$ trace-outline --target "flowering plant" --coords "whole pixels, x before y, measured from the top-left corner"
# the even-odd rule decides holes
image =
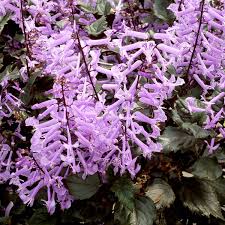
[[[80,222],[101,224],[169,224],[170,213],[165,210],[182,203],[184,212],[187,210],[222,220],[224,220],[219,201],[223,204],[223,191],[225,187],[222,171],[224,151],[225,127],[224,123],[225,113],[225,3],[221,1],[199,0],[130,0],[91,0],[2,0],[0,7],[1,57],[0,66],[0,182],[7,193],[15,193],[21,201],[33,210],[28,220],[33,225],[37,219],[36,209],[42,219],[51,215],[52,225],[57,223],[56,211],[63,215],[60,224],[68,223],[68,213],[77,211],[72,219]],[[104,216],[94,218],[81,213],[81,209],[91,206],[96,200],[98,209],[104,210]],[[11,201],[5,209],[4,221],[10,221],[16,224],[13,212],[15,201]],[[177,213],[174,219],[184,221],[188,214],[182,212],[182,217]],[[162,214],[165,222],[157,221]],[[47,209],[47,213],[43,211],[43,204]],[[194,185],[200,191],[192,190]]]

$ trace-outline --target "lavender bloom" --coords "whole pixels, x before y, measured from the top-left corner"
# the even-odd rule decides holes
[[[26,118],[26,126],[33,126],[33,135],[30,142],[29,154],[25,154],[23,149],[17,149],[17,159],[13,163],[11,146],[2,138],[0,146],[0,182],[9,181],[16,186],[18,194],[25,204],[32,206],[38,192],[47,187],[47,197],[42,199],[50,214],[54,213],[57,201],[60,205],[62,210],[69,208],[74,200],[62,181],[70,174],[81,173],[84,180],[88,175],[98,173],[103,176],[109,166],[113,166],[115,174],[123,175],[127,171],[133,179],[141,168],[137,163],[137,157],[133,157],[131,145],[135,146],[144,157],[150,158],[154,152],[161,152],[162,146],[156,141],[160,134],[160,125],[166,122],[167,118],[163,106],[165,101],[172,97],[175,89],[185,84],[180,75],[186,75],[190,83],[195,82],[201,89],[201,102],[203,106],[199,107],[192,97],[185,99],[189,113],[204,112],[208,115],[204,125],[204,129],[214,129],[223,118],[225,113],[223,108],[225,93],[225,74],[224,67],[225,37],[224,33],[225,9],[216,10],[207,2],[204,6],[203,21],[199,33],[199,38],[191,65],[190,62],[199,26],[199,10],[200,0],[184,0],[180,5],[180,0],[176,1],[168,7],[175,13],[176,20],[171,28],[164,24],[160,25],[147,25],[147,29],[128,27],[130,21],[120,12],[123,8],[123,1],[112,2],[115,12],[115,19],[112,24],[112,28],[104,32],[105,37],[94,40],[89,37],[86,31],[80,29],[80,24],[90,24],[96,19],[93,15],[79,11],[74,13],[74,17],[80,19],[78,24],[71,20],[71,5],[66,1],[32,0],[32,4],[25,4],[26,16],[24,23],[29,39],[29,49],[28,66],[33,70],[40,65],[41,77],[51,77],[54,81],[53,86],[44,92],[50,96],[48,100],[33,105],[30,109],[39,111],[37,117]],[[7,76],[0,83],[2,90],[0,94],[0,120],[11,117],[16,109],[22,109],[22,102],[14,92],[21,92],[19,84],[15,80],[13,86],[15,90],[12,95],[8,88],[9,84]],[[10,12],[14,21],[22,28],[20,4],[16,1],[2,0],[0,8],[0,16]],[[22,82],[26,83],[29,79],[26,66],[22,66],[21,70]],[[219,147],[213,138],[207,145],[210,153]],[[13,137],[25,140],[18,125]],[[140,104],[152,110],[151,116],[143,113]],[[210,97],[210,90],[219,89],[219,94]],[[168,69],[172,64],[177,74],[169,74]],[[153,40],[149,41],[149,29],[154,29]],[[217,131],[225,138],[225,130],[221,128]],[[219,110],[215,111],[214,106],[219,106]],[[73,1],[74,8],[79,3]],[[15,164],[15,171],[10,170]],[[114,53],[107,57],[108,52]],[[92,1],[94,7],[97,1]],[[150,131],[145,131],[147,126]]]

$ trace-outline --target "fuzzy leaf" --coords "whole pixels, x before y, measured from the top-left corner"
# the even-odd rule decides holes
[[[134,207],[134,194],[135,190],[134,189],[133,184],[128,178],[122,177],[120,179],[116,180],[112,187],[111,188],[112,191],[114,192],[120,203],[121,204],[125,207],[132,211]]]
[[[135,199],[134,210],[133,208],[132,212],[125,208],[120,205],[117,209],[115,213],[115,220],[117,220],[119,221],[121,225],[153,225],[153,223],[156,218],[156,210],[155,206],[153,202],[150,198],[144,196],[140,196]]]
[[[214,190],[211,186],[204,182],[200,180],[196,180],[195,178],[186,178],[183,183],[182,189],[181,189],[180,193],[180,197],[185,207],[189,208],[190,211],[198,213],[208,217],[211,215],[218,218],[223,219],[224,219],[222,214],[221,212],[221,208],[216,194]]]
[[[19,78],[20,77],[20,73],[17,67],[12,68],[14,67],[11,65],[10,65],[6,67],[4,71],[0,73],[0,83],[3,79],[7,78],[9,80],[14,80]]]
[[[160,136],[159,141],[162,145],[165,152],[169,152],[172,151],[176,152],[183,149],[187,149],[192,147],[196,142],[195,138],[192,136],[182,131],[178,128],[169,126],[165,129],[164,133]]]
[[[4,27],[8,22],[10,20],[11,16],[10,14],[6,14],[6,15],[0,17],[0,34],[4,28]]]
[[[219,165],[217,160],[215,159],[217,158],[210,158],[205,157],[201,158],[197,161],[196,161],[192,167],[192,171],[191,173],[195,176],[202,179],[215,180],[221,176],[222,174],[222,167]]]
[[[33,97],[32,88],[37,78],[40,74],[42,72],[38,71],[33,73],[32,74],[28,81],[23,89],[23,91],[25,92],[21,93],[20,99],[21,97],[22,102],[26,105],[28,105]]]
[[[100,15],[109,15],[111,10],[111,4],[106,0],[97,0],[96,7],[97,13]]]
[[[100,182],[99,178],[97,174],[95,174],[91,176],[88,176],[85,180],[80,177],[76,175],[72,175],[66,178],[66,183],[68,187],[70,194],[71,194],[77,199],[82,200],[87,199],[93,196],[98,190],[100,186]]]
[[[154,15],[160,19],[164,20],[165,21],[171,21],[173,19],[173,15],[172,11],[168,10],[167,8],[171,2],[172,1],[166,0],[155,0],[153,6]]]
[[[129,217],[129,221],[128,224],[131,225],[153,225],[153,223],[156,217],[156,211],[155,206],[153,202],[150,198],[142,196],[141,196],[136,199],[135,200],[135,208]]]
[[[85,12],[95,14],[96,12],[95,6],[94,8],[91,4],[85,4],[81,1],[78,1],[78,4],[79,8]]]
[[[57,222],[57,218],[53,216],[49,216],[49,213],[45,210],[47,209],[38,208],[40,209],[35,210],[35,211],[28,221],[28,224],[31,225],[55,225]]]
[[[193,135],[195,138],[200,139],[204,139],[211,136],[212,137],[214,136],[214,132],[207,130],[201,127],[195,123],[192,123],[186,122],[182,124],[181,128],[186,131]]]
[[[219,178],[215,180],[212,181],[208,180],[203,181],[206,182],[209,186],[210,184],[212,188],[213,187],[215,191],[220,202],[223,202],[221,203],[225,204],[225,194],[224,196],[225,190],[225,179],[221,177],[222,178]]]
[[[173,203],[175,199],[175,195],[170,185],[162,179],[156,178],[153,183],[149,186],[147,187],[146,192],[145,194],[152,199],[155,204],[157,209],[163,208],[164,207],[168,207]]]
[[[92,25],[86,26],[86,28],[87,30],[90,35],[97,36],[101,34],[103,32],[104,32],[107,26],[107,22],[105,16],[102,16],[102,17],[91,24]]]

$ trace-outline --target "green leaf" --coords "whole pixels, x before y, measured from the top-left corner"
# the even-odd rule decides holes
[[[63,29],[68,22],[68,20],[67,19],[63,19],[59,21],[56,21],[56,26],[60,28],[61,29]]]
[[[46,209],[40,208],[36,210],[35,211],[34,213],[28,221],[28,224],[31,225],[55,225],[57,222],[57,218],[53,216],[50,216],[48,212],[47,213]]]
[[[157,209],[163,208],[164,207],[168,207],[173,203],[175,199],[175,195],[171,187],[168,183],[163,180],[159,178],[156,178],[153,183],[149,186],[147,188],[145,194],[152,199],[155,204]]]
[[[167,72],[170,74],[172,74],[176,75],[176,68],[171,64],[167,66]]]
[[[125,207],[132,211],[134,207],[134,197],[135,191],[133,185],[133,184],[130,179],[123,177],[122,177],[115,181],[116,182],[112,185],[111,189],[115,194],[115,195],[118,199],[121,204]]]
[[[27,83],[23,89],[23,94],[22,92],[20,97],[22,101],[25,105],[28,105],[33,97],[32,90],[32,88],[37,78],[41,73],[42,72],[38,71],[33,73],[32,74]]]
[[[100,83],[96,83],[95,88],[97,93],[99,93],[102,89],[102,84]]]
[[[117,221],[115,222],[119,221],[119,224],[122,225],[128,225],[129,223],[128,224],[130,213],[132,212],[127,208],[125,207],[121,204],[117,203],[115,204],[114,213],[114,221]],[[115,224],[117,224],[116,222]]]
[[[142,196],[141,196],[135,199],[135,208],[129,217],[129,225],[153,225],[153,223],[156,218],[156,211],[155,206],[153,202],[150,198]]]
[[[201,158],[197,161],[196,161],[192,167],[192,169],[191,173],[195,176],[202,179],[215,180],[221,176],[222,174],[222,168],[218,163],[217,159],[216,158],[212,158],[204,157],[202,158]]]
[[[112,7],[111,8],[111,4],[106,0],[97,0],[96,7],[97,13],[100,15],[109,15]]]
[[[214,190],[211,186],[204,182],[200,180],[198,180],[194,178],[185,178],[182,187],[180,191],[180,197],[185,207],[189,208],[190,211],[198,213],[208,217],[211,215],[215,217],[219,218],[223,220],[223,216],[221,212],[221,208],[216,194]]]
[[[102,17],[91,24],[92,25],[86,26],[86,28],[87,30],[90,35],[97,36],[101,34],[103,32],[104,32],[107,26],[107,22],[105,16],[102,16]]]
[[[155,206],[153,202],[150,198],[144,196],[140,196],[135,199],[135,201],[134,208],[132,212],[123,207],[119,206],[115,213],[115,220],[121,221],[120,222],[120,224],[123,225],[153,225],[153,223],[156,218],[156,210]]]
[[[174,121],[177,125],[182,126],[184,122],[190,123],[192,124],[203,125],[207,117],[206,112],[197,112],[191,113],[188,109],[186,101],[186,98],[181,98],[179,97],[175,104],[175,108],[172,112],[172,117]],[[195,100],[197,107],[204,109],[204,106],[200,100],[196,99]],[[193,97],[193,93],[189,96]]]
[[[191,122],[194,122],[192,123],[196,122],[201,125],[203,125],[207,118],[207,116],[205,112],[196,112],[192,113],[191,120]]]
[[[168,126],[160,137],[159,140],[159,141],[162,145],[165,152],[169,152],[171,151],[176,152],[180,150],[187,149],[188,149],[195,145],[196,141],[194,137],[184,132],[178,128],[174,127]]]
[[[4,71],[0,73],[0,82],[5,78],[7,78],[9,80],[14,80],[19,78],[20,77],[20,73],[17,67],[14,67],[13,69],[13,65],[10,65],[6,67]]]
[[[160,19],[164,20],[165,21],[172,21],[174,17],[173,13],[171,13],[173,12],[167,9],[167,8],[171,2],[170,0],[155,0],[153,6],[154,15]]]
[[[94,7],[90,4],[85,4],[80,1],[78,3],[79,8],[85,12],[95,14],[97,12],[95,8],[96,7]]]
[[[76,175],[72,175],[66,178],[66,183],[68,187],[70,194],[74,196],[77,199],[82,200],[87,199],[93,196],[98,190],[100,186],[100,182],[99,178],[97,174],[93,174],[95,175],[88,176],[85,180],[80,177]]]
[[[181,126],[183,122],[183,120],[182,120],[180,115],[177,110],[173,109],[175,110],[172,110],[172,118],[175,123],[179,126]]]
[[[201,127],[195,123],[186,122],[181,125],[181,128],[194,136],[195,138],[200,139],[204,139],[210,137],[214,137],[214,135],[215,135],[213,131],[210,131],[205,129]]]
[[[205,183],[209,185],[214,189],[216,194],[217,194],[218,199],[221,203],[225,204],[225,197],[224,192],[225,194],[225,179],[221,177],[216,180],[210,181],[212,180],[204,180]]]
[[[7,24],[11,17],[11,15],[10,14],[6,14],[6,15],[0,17],[0,35],[2,31],[3,30],[5,25]]]

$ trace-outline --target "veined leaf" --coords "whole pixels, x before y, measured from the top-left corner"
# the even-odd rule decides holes
[[[10,14],[6,14],[6,15],[0,17],[0,35],[2,31],[3,30],[5,25],[7,24],[11,17],[11,15]]]
[[[97,0],[96,7],[97,13],[100,15],[109,15],[112,7],[111,8],[111,4],[106,0]]]
[[[212,187],[213,187],[213,190],[214,188],[216,195],[217,193],[218,200],[224,204],[225,204],[225,194],[224,196],[225,190],[225,179],[221,177],[217,179],[212,181],[210,180],[204,180],[204,182]]]
[[[0,82],[5,78],[7,78],[9,80],[14,80],[19,78],[20,77],[20,73],[17,67],[13,68],[13,67],[14,66],[10,65],[6,67],[4,71],[0,73]]]
[[[144,196],[140,196],[135,199],[135,201],[134,208],[132,212],[123,207],[120,206],[117,210],[115,214],[115,219],[119,220],[121,225],[153,225],[153,223],[156,218],[156,210],[155,206],[153,202],[150,198]]]
[[[215,137],[213,136],[215,135],[213,131],[210,131],[205,129],[201,127],[195,123],[192,123],[186,122],[181,125],[181,128],[194,136],[195,138],[200,139],[204,139],[211,136],[211,137]]]
[[[28,221],[28,224],[31,225],[55,225],[57,222],[57,218],[53,216],[49,216],[49,213],[45,210],[47,209],[38,208],[40,209],[35,210],[35,211],[31,217]]]
[[[172,1],[166,0],[154,0],[153,9],[154,11],[154,15],[160,19],[164,20],[165,21],[169,21],[173,20],[174,17],[172,11],[168,10],[167,8],[171,2]]]
[[[38,71],[33,73],[32,74],[23,90],[23,94],[22,92],[20,97],[22,101],[25,105],[28,105],[30,102],[33,96],[34,95],[30,92],[32,92],[32,88],[37,78],[40,74],[42,72]]]
[[[189,208],[191,210],[190,211],[198,213],[208,217],[211,215],[217,218],[224,219],[222,213],[221,214],[221,209],[217,196],[213,187],[202,181],[194,178],[186,178],[183,183],[182,188],[180,192],[180,197],[185,207]]]
[[[71,194],[77,199],[82,200],[87,199],[93,196],[98,190],[100,186],[100,182],[99,178],[97,174],[93,174],[95,175],[88,176],[85,180],[80,177],[76,175],[72,175],[66,178],[66,183],[68,187],[70,194]]]
[[[141,196],[136,199],[135,200],[135,208],[129,217],[129,225],[153,225],[154,221],[156,217],[156,211],[155,206],[153,202],[150,198],[142,196]]]
[[[115,182],[111,188],[112,191],[114,192],[120,203],[121,204],[125,207],[132,211],[134,207],[134,195],[135,191],[133,185],[133,184],[128,178],[122,177],[115,181]]]
[[[94,7],[90,4],[85,4],[81,1],[78,1],[78,4],[79,8],[85,12],[89,13],[93,13],[93,14],[97,12],[95,8],[96,7]]]
[[[92,25],[86,26],[86,28],[87,30],[90,35],[97,36],[101,34],[103,32],[104,32],[107,26],[107,22],[105,16],[102,16],[102,17],[91,24]]]
[[[222,167],[219,165],[217,160],[215,159],[217,158],[202,157],[204,158],[201,158],[197,161],[196,161],[192,167],[192,171],[191,173],[195,176],[202,179],[215,180],[221,176],[222,174]]]
[[[180,129],[175,127],[170,127],[170,126],[166,128],[163,134],[159,137],[159,142],[162,144],[164,152],[168,152],[172,151],[176,152],[183,149],[188,149],[195,145],[196,141],[196,140],[193,136],[188,134]]]
[[[163,208],[164,207],[168,207],[173,203],[175,199],[175,195],[170,185],[162,179],[156,178],[153,183],[149,186],[147,187],[146,192],[145,194],[152,199],[155,204],[157,209]]]

